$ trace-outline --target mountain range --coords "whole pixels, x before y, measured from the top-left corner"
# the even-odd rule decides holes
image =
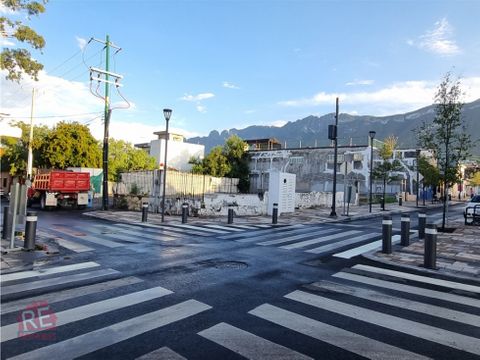
[[[416,136],[415,131],[424,121],[428,123],[434,120],[435,112],[435,106],[431,105],[408,113],[385,116],[353,115],[343,113],[339,113],[338,132],[338,145],[368,145],[368,133],[372,130],[376,132],[375,139],[382,140],[391,135],[398,137],[398,148],[416,147]],[[201,144],[205,145],[206,154],[216,145],[223,145],[226,139],[234,133],[245,140],[275,138],[281,142],[283,148],[289,148],[329,146],[328,133],[328,125],[335,123],[335,113],[330,113],[319,117],[312,115],[295,121],[289,122],[282,127],[268,126],[252,126],[242,129],[234,129],[220,131],[212,130],[208,136],[190,138],[188,142]],[[480,156],[480,99],[464,105],[462,111],[462,120],[475,143],[471,151],[472,155]]]

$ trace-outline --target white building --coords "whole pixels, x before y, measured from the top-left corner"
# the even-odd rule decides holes
[[[191,171],[192,165],[188,161],[193,157],[203,159],[205,149],[204,145],[188,143],[185,140],[183,135],[173,133],[169,132],[167,154],[167,165],[169,169],[172,168],[181,171]],[[150,141],[150,143],[136,144],[135,147],[145,149],[151,156],[155,157],[156,161],[157,167],[164,168],[165,148],[166,131],[153,132],[159,137],[154,140]]]

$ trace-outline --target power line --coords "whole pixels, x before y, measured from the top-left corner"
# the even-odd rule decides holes
[[[36,119],[49,118],[70,117],[74,117],[81,116],[98,114],[100,112],[96,111],[98,112],[81,113],[77,114],[61,115],[53,115],[41,116],[37,116],[33,117]],[[8,119],[15,119],[30,118],[30,116],[5,116],[1,118]]]

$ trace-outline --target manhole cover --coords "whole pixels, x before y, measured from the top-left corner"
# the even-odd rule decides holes
[[[215,264],[215,268],[220,269],[243,269],[248,267],[247,263],[243,262],[235,261],[223,261],[225,262],[220,262]]]

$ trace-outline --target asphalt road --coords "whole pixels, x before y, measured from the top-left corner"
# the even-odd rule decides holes
[[[288,359],[362,359],[413,359],[417,358],[460,359],[480,358],[480,291],[463,284],[453,284],[440,280],[437,284],[426,278],[405,278],[404,274],[391,273],[357,255],[358,249],[381,239],[381,218],[332,224],[281,226],[226,226],[189,225],[141,226],[118,224],[88,218],[75,211],[39,212],[39,232],[53,234],[60,247],[60,255],[47,264],[43,272],[25,272],[4,276],[2,280],[2,359],[63,359],[71,358],[94,359]],[[394,216],[394,235],[399,233],[400,217]],[[438,210],[429,214],[431,220],[440,219]],[[460,209],[453,209],[449,216],[460,216]],[[28,331],[28,336],[19,337],[19,332]]]

